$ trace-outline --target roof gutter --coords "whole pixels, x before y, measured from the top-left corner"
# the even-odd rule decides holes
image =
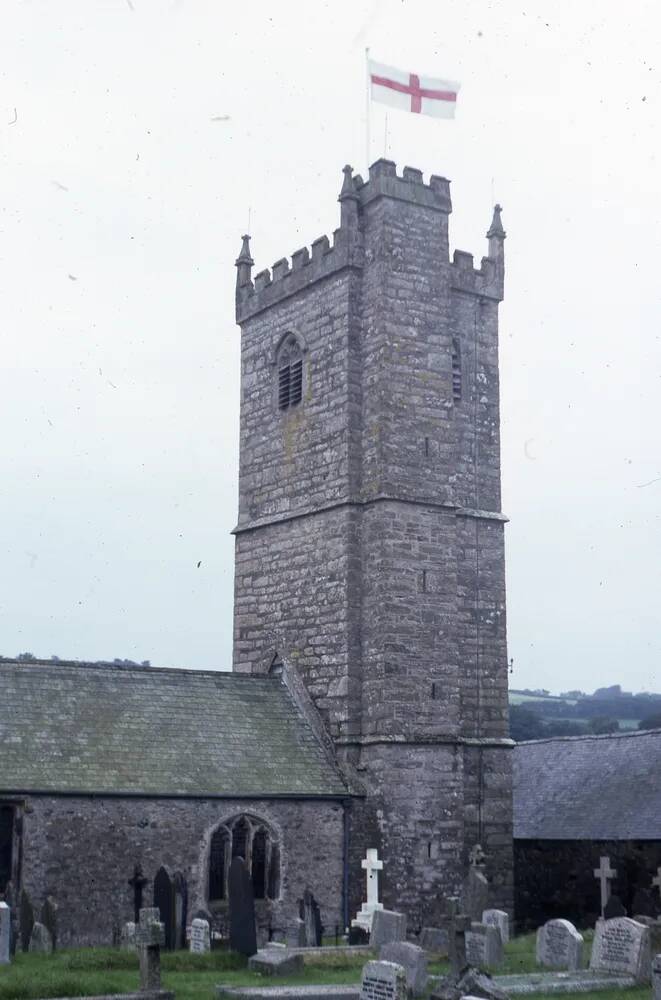
[[[71,798],[117,798],[163,800],[246,800],[331,801],[342,802],[349,797],[361,798],[365,795],[359,792],[343,790],[336,793],[324,793],[320,794],[287,792],[283,793],[175,793],[159,793],[139,791],[75,790],[44,789],[0,788],[0,796],[66,797]]]

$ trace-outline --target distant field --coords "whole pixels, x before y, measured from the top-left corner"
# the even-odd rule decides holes
[[[509,703],[512,705],[518,705],[527,702],[544,702],[542,701],[556,702],[560,701],[569,705],[573,705],[577,704],[577,699],[567,699],[556,696],[532,695],[513,691],[509,691]]]

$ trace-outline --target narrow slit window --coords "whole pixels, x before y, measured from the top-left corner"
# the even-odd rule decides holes
[[[303,395],[303,367],[300,347],[294,335],[289,335],[282,344],[278,355],[277,368],[277,385],[278,407],[282,410],[286,410],[301,403]]]
[[[460,344],[458,338],[452,338],[452,393],[454,402],[461,402],[462,396],[462,372]]]

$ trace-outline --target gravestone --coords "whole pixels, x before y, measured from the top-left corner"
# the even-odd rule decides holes
[[[10,911],[10,945],[10,957],[15,955],[20,936],[18,915],[19,911],[17,896],[11,879],[5,886],[4,899]]]
[[[202,954],[209,952],[211,948],[210,927],[208,920],[196,918],[191,922],[189,949],[191,953]]]
[[[406,915],[395,911],[381,909],[374,912],[370,937],[370,946],[377,950],[383,945],[393,941],[404,941],[406,937]]]
[[[503,944],[499,928],[495,926],[474,922],[465,934],[466,958],[469,965],[478,968],[493,968],[501,964],[503,960]]]
[[[229,893],[229,920],[230,928],[229,939],[230,949],[247,957],[256,953],[257,948],[254,899],[252,879],[243,859],[238,856],[233,858],[230,866],[228,883]]]
[[[467,966],[465,934],[471,928],[471,920],[469,916],[459,913],[458,901],[457,897],[448,897],[447,906],[449,917],[449,952],[451,976],[458,978]]]
[[[320,911],[319,907],[311,891],[307,888],[304,892],[302,900],[299,901],[299,914],[304,926],[304,946],[313,947],[318,947],[322,945],[323,931],[323,926],[321,922]]]
[[[631,975],[640,983],[649,982],[651,957],[650,952],[650,932],[648,928],[626,917],[597,921],[592,948],[590,963],[591,970],[609,973]]]
[[[508,943],[510,937],[509,930],[509,914],[505,911],[494,909],[486,909],[482,914],[481,923],[491,926],[496,926],[500,931],[503,944]]]
[[[136,943],[139,954],[141,990],[146,991],[160,991],[160,947],[165,943],[165,932],[163,924],[160,920],[158,908],[142,908],[139,915],[139,921],[136,927]]]
[[[173,879],[174,905],[174,949],[184,949],[186,945],[187,910],[188,908],[188,892],[187,881],[181,872],[175,872]]]
[[[286,936],[286,942],[288,946],[296,948],[307,947],[305,922],[302,919],[298,918],[292,926],[287,929]]]
[[[143,907],[143,894],[144,888],[149,880],[144,876],[140,864],[134,865],[134,872],[133,877],[127,881],[133,892],[134,922],[138,924],[140,911]]]
[[[382,946],[379,955],[379,959],[401,965],[405,971],[407,987],[412,996],[421,996],[425,993],[428,978],[427,957],[424,950],[420,946],[404,941],[392,941]]]
[[[352,927],[360,927],[368,933],[371,933],[373,915],[378,910],[384,909],[378,898],[378,872],[383,869],[383,863],[378,857],[378,850],[369,848],[366,852],[366,857],[361,862],[361,867],[366,871],[366,886],[367,900],[363,903],[359,912],[352,922]]]
[[[651,973],[653,992],[653,1000],[661,1000],[661,954],[657,954],[652,961]]]
[[[356,926],[352,925],[349,929],[348,938],[348,944],[352,946],[364,946],[369,944],[369,933],[363,926]]]
[[[28,951],[34,924],[35,923],[34,912],[29,896],[23,888],[20,897],[19,924],[20,928],[21,947],[23,951]]]
[[[407,1000],[407,988],[405,971],[400,964],[383,961],[370,961],[364,966],[361,979],[360,1000]]]
[[[9,964],[10,960],[10,933],[11,911],[6,902],[0,902],[0,965]]]
[[[548,922],[537,930],[536,941],[536,960],[538,964],[550,968],[575,971],[582,968],[584,939],[571,922],[563,919],[555,919]]]
[[[593,871],[594,877],[599,880],[600,886],[600,894],[601,912],[602,918],[608,919],[605,910],[610,894],[610,881],[616,877],[618,872],[610,867],[610,859],[606,856],[601,856],[599,867]]]
[[[419,945],[426,951],[444,956],[449,954],[449,937],[448,930],[444,928],[428,927],[423,927],[419,936]]]
[[[134,951],[136,947],[136,923],[132,921],[123,924],[120,933],[120,948],[123,950]]]
[[[631,911],[634,915],[641,915],[653,918],[657,917],[657,906],[650,890],[643,888],[637,888],[632,902]]]
[[[41,921],[48,930],[51,936],[53,951],[55,951],[57,946],[57,918],[58,906],[53,897],[48,895],[42,907],[41,916]]]
[[[172,950],[175,946],[175,903],[173,883],[165,867],[160,867],[154,879],[153,894],[153,906],[159,910],[160,919],[164,926],[165,941],[164,945],[167,950]]]
[[[33,926],[29,944],[28,952],[50,954],[53,950],[53,945],[51,936],[49,930],[40,922],[35,922]]]
[[[616,895],[611,895],[608,899],[603,910],[603,918],[607,920],[627,916],[627,912],[620,898]]]
[[[467,915],[475,922],[480,922],[484,910],[488,908],[488,897],[489,893],[487,880],[481,869],[472,866],[462,884],[460,903],[461,912]]]
[[[293,974],[302,971],[304,964],[302,955],[292,953],[285,947],[272,946],[260,950],[248,959],[248,966],[249,970],[263,975],[282,976]]]

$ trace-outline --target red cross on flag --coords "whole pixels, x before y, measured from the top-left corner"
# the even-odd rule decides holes
[[[371,96],[374,100],[405,111],[442,118],[454,118],[459,83],[424,76],[407,72],[369,60],[368,66]]]

